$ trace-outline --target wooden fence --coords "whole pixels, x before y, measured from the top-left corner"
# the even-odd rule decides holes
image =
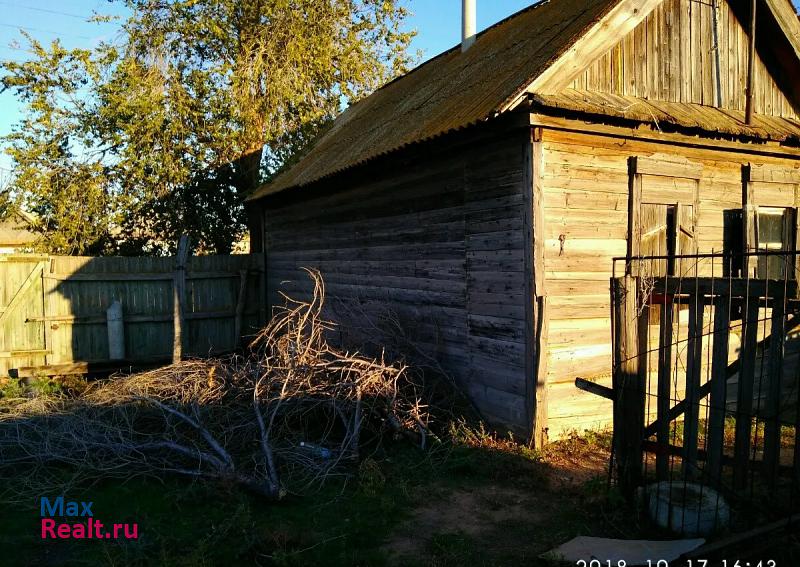
[[[115,300],[122,304],[124,358],[119,364],[148,363],[171,360],[173,353],[173,339],[176,335],[176,289],[182,289],[183,301],[179,302],[182,327],[178,346],[186,356],[200,356],[234,350],[244,335],[250,334],[265,322],[262,257],[258,255],[204,256],[189,257],[184,270],[176,269],[176,258],[132,257],[71,257],[28,255],[0,256],[0,377],[11,373],[19,376],[69,370],[84,372],[88,366],[110,362],[107,311]]]
[[[795,433],[800,427],[800,389],[798,329],[800,310],[797,281],[726,277],[658,277],[649,279],[627,276],[612,279],[614,360],[614,387],[609,395],[614,401],[615,452],[618,480],[626,494],[648,482],[680,479],[712,486],[736,502],[745,501],[789,513],[800,508],[800,445]]]

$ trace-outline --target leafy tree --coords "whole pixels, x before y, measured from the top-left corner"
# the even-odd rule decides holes
[[[79,100],[81,91],[96,75],[97,67],[86,50],[65,50],[58,41],[46,48],[25,33],[34,57],[24,63],[9,61],[2,63],[7,75],[2,78],[3,89],[14,89],[27,109],[27,113],[6,140],[10,145],[8,152],[14,161],[15,176],[4,191],[5,213],[10,214],[20,204],[38,216],[41,222],[37,228],[47,234],[49,249],[63,253],[97,252],[102,245],[110,222],[114,222],[115,200],[103,175],[102,161],[91,157],[85,140],[82,112],[83,104]]]
[[[404,70],[410,61],[406,50],[412,35],[400,29],[407,11],[394,0],[124,0],[132,15],[124,24],[120,45],[103,44],[94,51],[64,49],[57,41],[46,48],[28,36],[33,56],[28,62],[3,62],[2,88],[14,90],[28,111],[8,139],[17,174],[11,188],[16,203],[40,215],[48,248],[60,252],[170,252],[179,234],[187,231],[205,251],[227,252],[244,229],[243,197],[296,156],[340,110]]]

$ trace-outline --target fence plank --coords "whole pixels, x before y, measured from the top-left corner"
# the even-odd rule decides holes
[[[686,413],[684,421],[683,451],[684,467],[684,474],[691,477],[696,470],[699,417],[700,393],[700,385],[703,356],[702,348],[704,307],[703,303],[698,295],[691,295],[689,301],[687,354],[686,367],[686,389],[685,393],[686,407]]]
[[[121,282],[130,281],[132,278],[138,281],[172,281],[174,278],[174,272],[142,272],[132,271],[128,273],[102,272],[72,273],[47,273],[44,277],[49,280],[64,281],[110,282],[121,281]],[[223,271],[206,271],[190,272],[186,277],[187,280],[238,278],[238,270],[229,272]]]
[[[698,277],[691,282],[691,289],[698,293],[709,295],[723,294],[727,296],[744,298],[751,296],[756,296],[780,299],[784,297],[796,298],[798,293],[798,284],[794,281],[785,281],[781,279],[758,279],[736,278],[725,278],[723,285],[719,278],[709,277]],[[653,292],[667,295],[688,293],[686,281],[682,278],[657,278],[653,280]]]
[[[240,270],[240,283],[235,312],[234,329],[233,344],[237,347],[241,337],[242,321],[246,299],[248,270]]]
[[[780,413],[780,400],[785,341],[785,312],[783,303],[777,303],[773,306],[771,320],[771,344],[769,352],[768,373],[768,389],[765,403],[764,422],[764,449],[763,458],[765,475],[770,486],[774,486],[780,452],[780,436],[781,432]]]
[[[756,365],[756,349],[758,340],[759,324],[759,298],[755,296],[748,297],[743,333],[743,344],[740,353],[741,366],[738,380],[734,450],[734,456],[735,460],[733,486],[737,491],[745,488],[747,479],[751,441],[753,395]]]
[[[46,322],[67,325],[92,325],[105,324],[107,320],[105,316],[99,315],[92,315],[77,317],[73,315],[58,315],[60,316],[36,317],[31,317],[27,318],[27,322]],[[221,310],[219,311],[197,311],[184,313],[184,320],[203,320],[233,318],[237,315],[233,310]],[[173,313],[156,314],[149,315],[133,315],[125,317],[125,325],[132,324],[151,323],[155,322],[164,323],[172,322],[175,319]],[[258,315],[260,310],[253,308],[244,310],[243,315]]]
[[[656,434],[659,447],[666,447],[669,443],[669,429],[670,423],[668,416],[670,408],[671,396],[672,362],[673,329],[674,307],[673,303],[667,298],[662,307],[660,320],[657,385],[657,416],[659,424]],[[663,451],[658,451],[656,458],[656,471],[658,480],[666,480],[669,475],[669,455]]]
[[[614,425],[618,478],[622,492],[628,498],[632,498],[636,487],[641,483],[643,461],[642,444],[642,433],[644,425],[644,382],[642,378],[642,363],[644,358],[640,343],[643,334],[640,330],[642,318],[637,310],[637,300],[638,280],[630,275],[623,278],[612,279],[612,291],[614,299],[613,324],[613,385],[616,395],[614,402]]]
[[[723,296],[716,299],[714,309],[714,336],[712,358],[711,381],[711,389],[709,395],[708,439],[707,440],[708,454],[707,471],[712,481],[717,482],[721,479],[723,447],[724,441],[724,427],[726,403],[727,378],[730,323],[730,309],[729,298]]]
[[[45,261],[44,267],[41,273],[41,285],[42,293],[41,300],[42,318],[48,317],[49,295],[52,291],[51,287],[53,282],[46,280],[46,276],[52,269],[52,263],[49,259]],[[52,362],[52,357],[51,353],[53,346],[52,330],[50,325],[43,323],[43,346],[48,352],[44,356],[44,361],[45,365]]]

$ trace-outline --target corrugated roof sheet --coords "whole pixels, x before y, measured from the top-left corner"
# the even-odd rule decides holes
[[[618,0],[551,0],[536,4],[504,20],[482,32],[468,51],[462,53],[459,45],[426,62],[407,74],[389,83],[342,113],[299,162],[253,194],[251,200],[291,187],[304,185],[412,143],[428,139],[490,118],[509,101],[519,95],[536,76],[569,47],[594,23],[616,4]]]
[[[790,140],[800,140],[800,122],[788,118],[754,114],[752,124],[746,125],[744,111],[718,108],[696,104],[669,102],[583,90],[567,89],[555,95],[532,94],[530,97],[535,106],[545,109],[556,109],[572,111],[593,115],[602,115],[633,120],[644,123],[665,124],[688,128],[696,128],[709,132],[767,140],[783,141]]]

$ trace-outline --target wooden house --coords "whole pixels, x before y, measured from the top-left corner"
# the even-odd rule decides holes
[[[576,375],[610,383],[611,343],[609,282],[613,257],[658,252],[669,254],[741,249],[795,248],[800,175],[800,22],[789,0],[551,0],[538,3],[481,32],[468,50],[456,45],[347,109],[298,163],[252,195],[252,247],[265,255],[268,303],[279,304],[278,291],[306,291],[302,266],[319,268],[325,278],[329,296],[348,298],[369,309],[389,306],[412,330],[418,347],[455,377],[488,420],[540,442],[575,429],[609,422],[611,403],[574,388]],[[747,227],[776,227],[780,228],[747,238]]]

